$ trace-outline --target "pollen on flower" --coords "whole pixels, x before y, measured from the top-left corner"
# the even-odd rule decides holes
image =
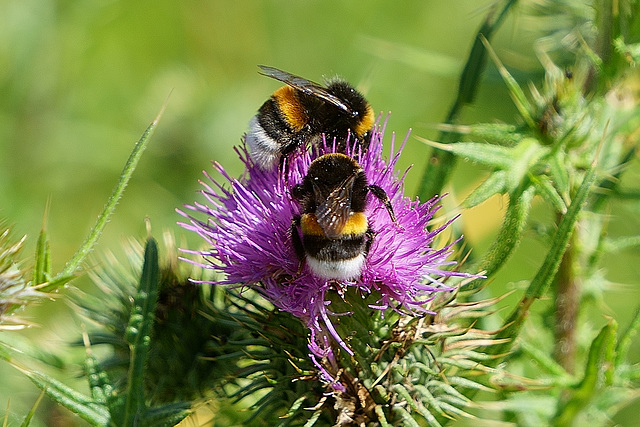
[[[440,196],[423,203],[403,195],[403,176],[394,169],[405,143],[396,152],[392,136],[390,160],[385,160],[382,156],[384,127],[374,131],[368,150],[363,150],[358,144],[348,145],[346,155],[353,157],[362,168],[369,186],[377,186],[387,193],[396,218],[395,224],[381,202],[369,193],[363,215],[371,231],[358,277],[350,280],[327,280],[314,274],[308,263],[301,262],[293,237],[292,222],[303,214],[303,208],[292,192],[293,187],[303,182],[312,161],[325,153],[334,151],[331,146],[320,149],[302,147],[288,159],[288,174],[263,170],[252,162],[244,146],[238,147],[237,151],[248,172],[240,179],[230,177],[218,163],[213,165],[221,177],[216,178],[206,175],[207,180],[201,193],[206,201],[185,206],[186,211],[177,211],[189,221],[180,224],[185,228],[200,235],[211,248],[204,251],[184,251],[204,257],[206,262],[201,266],[221,272],[223,278],[213,284],[248,286],[258,291],[278,308],[300,318],[310,328],[312,353],[319,355],[334,339],[346,352],[353,353],[334,327],[332,320],[339,315],[330,310],[330,298],[335,289],[353,288],[364,295],[374,294],[378,301],[369,308],[377,310],[395,309],[416,313],[428,311],[425,304],[441,291],[452,291],[440,281],[451,275],[468,276],[448,269],[454,262],[449,260],[452,243],[442,248],[434,247],[436,237],[451,221],[434,230],[426,227],[439,207]]]

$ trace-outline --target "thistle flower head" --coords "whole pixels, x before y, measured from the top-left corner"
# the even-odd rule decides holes
[[[439,207],[440,196],[421,204],[403,195],[403,176],[394,170],[402,149],[395,151],[392,137],[391,160],[385,161],[382,155],[383,129],[374,131],[369,148],[364,151],[358,144],[348,145],[346,155],[353,157],[363,169],[369,185],[381,187],[388,196],[396,218],[394,222],[382,203],[369,193],[364,213],[373,236],[360,276],[352,281],[323,279],[315,275],[310,268],[298,259],[292,239],[292,220],[302,213],[301,203],[292,196],[292,188],[302,182],[313,160],[326,153],[335,151],[332,147],[301,148],[288,159],[287,173],[262,170],[253,163],[244,146],[236,150],[247,169],[245,176],[239,179],[231,178],[219,163],[213,164],[223,180],[206,175],[210,183],[203,183],[206,202],[185,206],[195,214],[180,213],[189,220],[183,227],[199,234],[211,248],[205,251],[185,251],[202,256],[208,261],[203,266],[223,273],[224,278],[214,283],[248,286],[257,290],[278,308],[300,318],[311,330],[311,350],[321,357],[334,338],[347,352],[352,352],[335,329],[331,319],[340,314],[331,311],[331,299],[345,295],[347,290],[356,289],[363,297],[372,294],[377,298],[370,308],[377,310],[396,309],[414,313],[426,311],[425,305],[438,291],[449,290],[440,280],[448,276],[461,274],[447,270],[451,245],[436,250],[433,240],[448,224],[429,230],[427,225]]]

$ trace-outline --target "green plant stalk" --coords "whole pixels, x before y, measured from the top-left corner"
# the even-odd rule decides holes
[[[132,312],[126,332],[126,339],[129,343],[131,351],[125,404],[123,414],[122,426],[135,426],[141,417],[145,415],[146,410],[144,386],[145,367],[151,341],[151,333],[155,319],[155,314],[160,283],[158,256],[158,249],[155,240],[149,238],[145,247],[144,262],[138,292],[135,298]]]
[[[493,33],[498,29],[510,8],[516,4],[518,0],[508,0],[497,14],[497,6],[494,6],[476,35],[473,46],[460,78],[457,97],[452,106],[446,119],[445,124],[454,124],[463,106],[472,102],[476,95],[479,84],[481,74],[486,64],[486,57],[487,53],[482,41],[483,38],[490,39]],[[425,168],[417,193],[420,200],[430,200],[435,194],[440,194],[444,185],[455,166],[455,156],[449,152],[434,150]],[[460,137],[460,132],[441,132],[438,139],[443,143],[449,143],[457,141]]]
[[[67,263],[63,269],[51,282],[49,286],[44,288],[44,290],[49,290],[60,281],[66,282],[71,278],[94,247],[97,242],[123,194],[126,187],[148,143],[153,132],[157,126],[166,106],[166,101],[157,116],[147,128],[136,144],[127,161],[124,167],[119,180],[107,202],[96,223],[89,233],[85,241],[71,259]]]
[[[575,370],[577,319],[579,311],[579,304],[581,293],[579,278],[576,274],[579,241],[578,243],[576,235],[573,235],[570,243],[562,258],[557,276],[556,284],[555,288],[556,292],[555,305],[555,344],[554,355],[557,362],[568,372],[573,374]]]

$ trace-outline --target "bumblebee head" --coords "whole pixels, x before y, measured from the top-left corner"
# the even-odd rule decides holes
[[[327,86],[327,90],[341,100],[350,107],[351,114],[343,114],[343,120],[347,123],[347,127],[352,130],[357,138],[362,139],[367,132],[372,130],[375,120],[374,112],[371,106],[361,93],[348,83],[342,80],[334,80]]]

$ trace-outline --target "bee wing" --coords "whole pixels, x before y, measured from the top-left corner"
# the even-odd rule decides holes
[[[354,116],[355,112],[340,98],[332,94],[324,87],[316,83],[273,67],[259,65],[263,75],[270,77],[285,83],[290,86],[308,95],[314,96],[323,100],[339,108],[349,115]]]
[[[352,190],[355,180],[355,176],[350,176],[341,184],[330,192],[324,201],[317,206],[316,211],[316,216],[318,223],[328,238],[337,238],[341,236],[341,232],[348,220],[351,213],[351,202]],[[322,200],[322,196],[318,195],[317,190],[314,185],[314,190],[317,200]]]

